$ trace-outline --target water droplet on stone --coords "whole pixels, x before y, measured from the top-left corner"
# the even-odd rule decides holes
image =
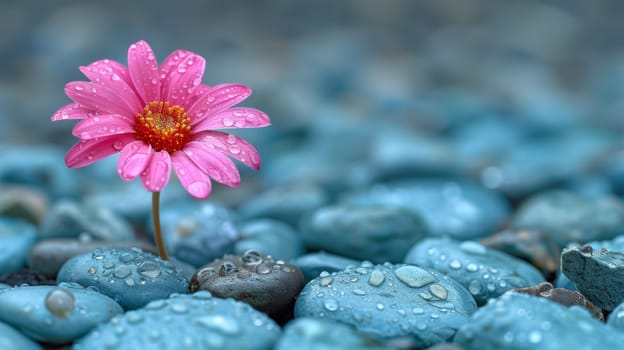
[[[144,317],[140,314],[134,311],[128,311],[125,315],[125,317],[128,323],[133,324],[137,324],[143,321],[144,319]]]
[[[97,270],[96,267],[92,266],[90,268],[89,266],[88,273],[91,274],[95,274]]]
[[[385,305],[381,303],[377,303],[376,306],[377,310],[383,310],[385,307]]]
[[[244,265],[253,266],[261,264],[263,260],[261,253],[257,250],[253,249],[249,249],[243,253],[243,255],[241,259]]]
[[[325,276],[327,277],[321,277],[319,280],[319,285],[325,287],[329,286],[333,281],[333,277],[329,276]]]
[[[462,266],[461,262],[460,261],[455,259],[449,262],[449,267],[452,269],[456,270],[461,268]]]
[[[113,276],[117,277],[118,278],[124,278],[130,275],[132,271],[130,267],[126,265],[120,265],[116,267],[113,272]]]
[[[124,283],[128,286],[134,286],[135,284],[135,282],[133,278],[132,277],[128,277],[124,279]]]
[[[180,314],[187,313],[188,311],[188,309],[186,305],[178,303],[175,303],[171,305],[171,309],[173,313]]]
[[[355,269],[355,272],[362,275],[366,275],[368,272],[367,268],[359,267]]]
[[[145,309],[155,310],[162,309],[168,303],[164,300],[160,299],[159,300],[155,300],[148,303],[144,308]]]
[[[104,256],[101,250],[97,249],[95,250],[94,250],[92,254],[92,258],[97,260],[101,260],[105,257]]]
[[[448,292],[445,287],[440,284],[435,283],[429,286],[429,292],[434,296],[440,299],[445,300],[448,296]]]
[[[430,293],[426,292],[420,292],[418,295],[423,299],[429,301],[427,300],[431,300],[433,297]]]
[[[353,294],[357,295],[362,296],[366,295],[366,292],[364,290],[357,288],[359,289],[354,289],[352,290]]]
[[[233,273],[238,271],[237,267],[234,263],[229,261],[226,261],[220,266],[219,271],[219,275],[222,276],[226,276]]]
[[[257,272],[259,274],[268,274],[272,271],[271,270],[268,266],[264,265],[260,265],[259,267],[258,265]]]
[[[338,303],[335,299],[331,298],[330,299],[326,299],[323,304],[325,309],[329,311],[336,311],[338,308]]]
[[[394,272],[398,279],[402,282],[409,286],[414,288],[418,288],[428,284],[436,281],[436,278],[432,274],[425,270],[416,266],[411,266],[402,266],[395,270]]]
[[[476,280],[472,280],[469,284],[468,289],[471,294],[476,295],[480,293],[481,293],[481,285],[480,281]]]
[[[231,317],[220,315],[212,315],[210,316],[202,316],[194,318],[193,322],[210,329],[215,330],[225,335],[236,335],[241,332],[241,328],[237,321]]]
[[[119,257],[119,261],[123,262],[124,263],[129,263],[133,261],[134,259],[134,255],[130,253],[124,253]]]
[[[368,282],[371,286],[378,287],[383,283],[385,279],[385,275],[381,271],[377,270],[373,270],[370,275],[368,281]]]
[[[538,331],[532,331],[531,333],[530,331],[528,338],[530,343],[535,344],[537,344],[541,342],[542,340],[542,336],[540,332]]]
[[[425,311],[424,310],[422,307],[415,307],[412,309],[412,313],[417,314],[415,315],[419,315],[424,314]]]
[[[74,305],[75,299],[73,293],[67,289],[61,288],[54,288],[46,295],[45,302],[45,306],[51,313],[60,318],[67,318],[74,309]]]
[[[470,272],[474,272],[478,271],[478,267],[477,265],[473,263],[469,263],[466,267],[466,270]]]
[[[159,276],[161,272],[159,267],[156,263],[149,261],[145,262],[144,262],[139,266],[137,268],[137,272],[142,275],[147,277],[154,278],[158,277]]]
[[[481,255],[486,254],[486,248],[482,245],[476,242],[470,241],[465,241],[460,244],[460,249],[467,253],[469,253],[477,255]]]

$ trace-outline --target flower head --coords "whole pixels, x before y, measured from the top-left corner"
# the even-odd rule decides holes
[[[128,182],[139,176],[145,188],[152,192],[159,192],[168,184],[172,167],[185,189],[194,197],[205,198],[211,193],[211,179],[235,188],[240,182],[240,174],[231,157],[256,170],[260,168],[260,158],[256,149],[242,138],[215,129],[264,127],[270,125],[269,117],[260,110],[243,107],[233,107],[251,95],[251,89],[241,84],[227,84],[208,86],[201,83],[205,67],[205,58],[191,52],[180,50],[174,52],[159,66],[152,50],[144,40],[131,45],[128,51],[128,68],[113,60],[100,60],[79,69],[90,81],[74,81],[66,85],[65,92],[74,102],[59,109],[52,117],[52,121],[71,119],[81,120],[73,129],[73,135],[81,140],[68,151],[65,160],[67,167],[82,167],[120,151],[117,168],[119,176]]]

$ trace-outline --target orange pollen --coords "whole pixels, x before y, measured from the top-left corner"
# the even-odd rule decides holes
[[[191,129],[190,120],[182,107],[178,105],[170,106],[169,102],[165,101],[152,101],[145,106],[142,113],[138,113],[136,123],[134,127],[136,134],[136,139],[142,141],[151,146],[156,151],[160,151],[164,150],[171,154],[182,149],[186,143],[191,140]]]

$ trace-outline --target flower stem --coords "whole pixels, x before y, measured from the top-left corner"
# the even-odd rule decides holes
[[[152,192],[152,211],[153,217],[154,235],[156,244],[158,248],[159,254],[162,260],[168,260],[168,256],[164,245],[160,223],[159,204],[160,192]]]

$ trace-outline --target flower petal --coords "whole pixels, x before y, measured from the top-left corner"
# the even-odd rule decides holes
[[[240,183],[240,174],[235,164],[224,154],[204,143],[191,141],[186,146],[183,150],[192,161],[204,172],[216,181],[231,187],[237,187]]]
[[[161,191],[167,184],[170,178],[171,160],[168,152],[163,150],[164,151],[154,152],[143,173],[141,173],[141,179],[144,186],[148,191],[155,192]]]
[[[210,90],[211,90],[211,87],[207,85],[203,84],[201,84],[201,85],[194,89],[191,95],[186,102],[186,106],[190,106],[196,102],[199,98]]]
[[[83,167],[117,152],[121,150],[126,144],[135,140],[132,134],[122,134],[103,138],[84,140],[80,141],[69,150],[65,158],[65,162],[68,167],[73,168]]]
[[[234,128],[253,128],[264,127],[270,125],[270,119],[265,113],[257,109],[241,107],[233,108],[208,116],[194,125],[192,131],[197,132],[207,130]]]
[[[160,73],[158,63],[152,50],[148,43],[143,40],[129,46],[128,53],[128,69],[134,86],[142,100],[142,106],[150,102],[160,100]]]
[[[187,114],[191,119],[191,123],[192,125],[207,117],[211,114],[223,111],[241,102],[251,95],[252,90],[246,86],[241,84],[223,84],[212,87],[209,91],[205,93],[194,103],[186,110]]]
[[[120,154],[117,167],[118,173],[121,178],[126,181],[130,181],[133,180],[143,172],[151,159],[153,152],[152,148],[141,141],[134,141],[127,144],[123,149]]]
[[[143,105],[134,90],[128,71],[124,66],[117,62],[109,60],[100,60],[89,65],[80,67],[81,72],[94,83],[100,85],[109,87],[114,91],[121,96],[136,110],[141,110]]]
[[[211,192],[211,182],[209,176],[197,167],[197,165],[190,159],[186,153],[179,151],[174,153],[171,157],[173,167],[182,185],[193,197],[201,199],[208,197]]]
[[[123,116],[112,114],[108,114],[106,115],[99,115],[84,119],[76,125],[74,127],[72,131],[73,135],[81,139],[90,139],[120,134],[133,133],[135,132],[132,124]]]
[[[85,108],[96,111],[113,114],[118,114],[126,116],[133,116],[140,112],[136,107],[132,101],[127,101],[125,96],[121,96],[114,90],[107,86],[102,86],[92,82],[76,81],[68,83],[65,87],[65,91],[66,95],[76,102],[80,104]]]
[[[255,170],[259,170],[261,165],[261,159],[257,150],[253,146],[243,139],[234,135],[216,131],[204,131],[194,136],[194,141],[200,142],[210,147],[218,150],[240,161],[249,167]]]
[[[63,120],[82,119],[86,118],[90,116],[96,115],[98,113],[84,107],[78,103],[71,103],[56,111],[52,116],[51,119],[53,121]]]
[[[184,52],[184,57],[177,56],[179,60],[173,60],[173,65],[166,61],[168,72],[163,79],[164,82],[162,92],[163,99],[167,100],[172,105],[188,106],[190,100],[193,95],[194,90],[201,86],[201,82],[205,69],[205,58],[191,52]]]

